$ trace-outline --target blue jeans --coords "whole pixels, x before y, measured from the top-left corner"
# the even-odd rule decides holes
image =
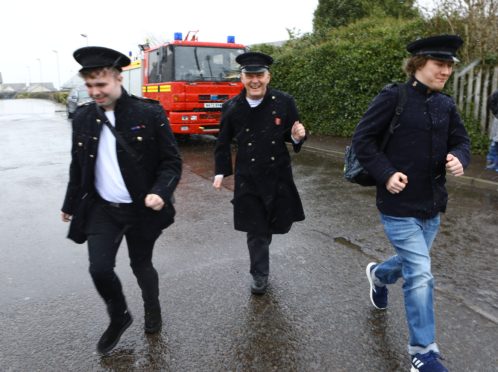
[[[486,157],[487,162],[486,167],[488,169],[493,169],[498,171],[498,142],[491,140],[487,156]]]
[[[377,285],[394,284],[400,277],[404,279],[403,289],[406,315],[410,337],[408,349],[410,354],[423,353],[431,350],[439,352],[435,341],[435,325],[433,301],[433,290],[434,282],[431,270],[430,250],[437,233],[440,223],[440,215],[430,219],[421,219],[410,217],[394,217],[381,214],[381,218],[386,235],[395,249],[397,254],[375,267],[374,272]]]

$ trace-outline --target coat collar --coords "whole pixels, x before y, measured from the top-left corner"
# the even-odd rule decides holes
[[[119,111],[120,107],[126,104],[124,103],[130,99],[130,96],[126,90],[122,87],[121,86],[122,92],[122,93],[120,97],[116,102],[115,109],[115,111]]]
[[[122,93],[120,97],[116,102],[114,109],[115,114],[121,110],[121,108],[126,106],[126,102],[130,99],[130,96],[124,88],[122,86]],[[105,121],[108,120],[105,114],[105,109],[104,111],[101,107],[94,103],[95,105],[96,111],[98,116],[101,121]]]
[[[274,94],[272,89],[268,86],[264,97],[263,98],[262,102],[256,107],[260,107],[262,106],[269,101],[275,99]],[[238,97],[238,100],[239,104],[245,104],[249,106],[249,105],[246,98],[246,90],[244,87]]]
[[[413,76],[408,80],[407,84],[413,88],[420,93],[427,96],[435,92],[432,90],[427,86],[418,80]]]

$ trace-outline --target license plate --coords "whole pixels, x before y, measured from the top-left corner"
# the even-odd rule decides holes
[[[222,107],[222,103],[204,103],[204,108],[220,108]]]

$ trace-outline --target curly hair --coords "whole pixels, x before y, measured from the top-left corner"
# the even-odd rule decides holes
[[[417,70],[425,66],[426,63],[429,58],[428,56],[420,55],[416,55],[410,57],[405,60],[403,65],[403,69],[407,76],[410,77],[414,76]]]

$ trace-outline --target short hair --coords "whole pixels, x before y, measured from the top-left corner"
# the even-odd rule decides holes
[[[83,69],[83,70],[79,72],[80,77],[84,78],[97,76],[104,72],[110,72],[116,77],[118,77],[121,73],[122,72],[121,68],[110,66],[112,67],[100,67],[89,69]]]
[[[416,55],[408,58],[404,61],[403,68],[404,72],[406,73],[408,77],[410,77],[414,76],[417,70],[425,66],[425,65],[430,58],[428,56],[422,55]]]

